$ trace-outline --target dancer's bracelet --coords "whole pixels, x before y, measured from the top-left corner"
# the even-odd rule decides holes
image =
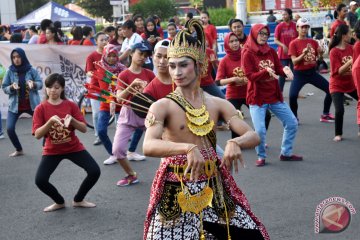
[[[229,143],[230,142],[234,143],[238,146],[240,147],[239,143],[234,139],[231,139],[227,141]]]
[[[187,150],[186,154],[188,154],[194,149],[198,147],[197,145],[193,145],[189,150]]]

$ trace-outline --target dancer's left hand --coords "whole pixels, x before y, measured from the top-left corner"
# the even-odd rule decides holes
[[[238,160],[239,160],[242,167],[245,168],[245,164],[242,156],[242,152],[240,147],[236,142],[232,141],[228,141],[226,145],[224,153],[223,160],[220,166],[220,167],[224,166],[229,170],[231,170],[231,167],[234,163],[235,171],[237,174],[238,172]]]

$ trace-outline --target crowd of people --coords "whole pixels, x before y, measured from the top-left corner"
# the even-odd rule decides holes
[[[73,39],[69,40],[61,30],[61,24],[46,19],[42,21],[39,36],[35,27],[29,27],[29,44],[41,44],[96,45],[96,50],[86,57],[86,73],[90,80],[87,85],[92,111],[95,134],[94,145],[103,145],[108,156],[103,163],[107,165],[119,163],[126,175],[115,183],[122,187],[132,185],[140,181],[130,161],[144,161],[146,156],[162,158],[152,186],[149,206],[144,226],[144,239],[157,239],[165,234],[170,239],[230,239],[240,235],[248,239],[269,239],[266,229],[252,212],[245,196],[237,186],[231,174],[233,168],[237,173],[239,164],[244,164],[240,150],[255,148],[257,155],[255,165],[259,167],[266,165],[267,152],[266,135],[272,115],[277,117],[282,123],[284,129],[279,161],[302,161],[303,157],[292,152],[300,119],[297,100],[302,87],[309,83],[322,90],[325,94],[323,110],[320,117],[321,122],[330,123],[335,122],[335,142],[341,141],[343,137],[344,98],[345,93],[358,101],[360,92],[360,22],[352,25],[344,21],[347,6],[339,4],[336,9],[336,20],[330,33],[329,51],[331,70],[329,83],[317,70],[317,61],[325,51],[316,41],[307,37],[311,23],[303,17],[293,21],[291,9],[284,9],[282,14],[283,20],[275,29],[275,43],[279,45],[277,52],[267,44],[271,32],[265,24],[254,24],[248,36],[244,32],[244,22],[239,19],[230,19],[229,24],[230,33],[224,37],[225,57],[219,62],[217,58],[217,29],[211,24],[209,12],[201,12],[200,20],[194,20],[190,14],[184,27],[176,16],[170,20],[167,27],[168,35],[165,39],[158,15],[144,19],[140,14],[116,27],[110,26],[95,34],[91,27],[74,27],[71,32]],[[48,180],[62,159],[68,159],[85,170],[87,175],[73,200],[73,207],[93,208],[97,205],[83,199],[100,177],[99,166],[76,136],[75,131],[86,132],[85,120],[77,106],[64,96],[65,78],[55,72],[45,79],[46,100],[41,102],[38,93],[43,87],[43,82],[36,70],[32,67],[23,49],[15,48],[10,55],[11,65],[3,78],[2,89],[9,97],[9,106],[6,127],[8,136],[16,151],[8,156],[15,157],[25,154],[15,131],[16,122],[23,112],[33,116],[32,134],[38,139],[43,139],[43,150],[42,157],[36,176],[37,187],[55,202],[43,210],[47,213],[66,207],[64,199]],[[231,130],[231,137],[222,150],[216,143],[216,129],[223,126]],[[108,134],[108,121],[114,114],[117,122],[115,135],[112,142]],[[244,105],[249,109],[253,128],[243,121],[241,109]],[[289,105],[284,101],[283,92],[285,80],[292,80],[289,93]],[[145,131],[143,154],[136,153],[137,144]],[[335,116],[329,112],[332,101],[335,107]],[[360,137],[360,102],[357,111]],[[225,95],[219,86],[227,86]],[[4,137],[0,123],[0,138]]]

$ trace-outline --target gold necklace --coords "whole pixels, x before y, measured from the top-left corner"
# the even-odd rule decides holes
[[[202,98],[203,102],[201,107],[199,108],[194,108],[185,98],[180,91],[175,91],[177,94],[178,100],[180,100],[185,106],[187,125],[190,131],[194,134],[201,137],[206,135],[213,129],[214,125],[214,121],[210,119],[210,115],[206,108],[204,96],[202,91],[201,89]]]

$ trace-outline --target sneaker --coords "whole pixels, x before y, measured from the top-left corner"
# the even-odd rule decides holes
[[[135,175],[129,175],[122,179],[118,181],[116,185],[122,187],[127,186],[138,183],[139,181],[137,177],[137,176],[136,172]]]
[[[3,133],[0,134],[0,139],[4,139],[5,137]]]
[[[331,123],[335,121],[335,117],[330,113],[328,114],[321,115],[320,121],[322,122],[326,122]]]
[[[127,155],[127,159],[130,161],[142,161],[146,159],[146,157],[135,152],[129,152],[128,150]]]
[[[112,155],[102,163],[105,165],[109,165],[114,164],[118,162],[116,157]]]
[[[260,158],[256,160],[256,166],[260,167],[265,165],[265,159],[262,159]]]
[[[296,155],[286,156],[281,154],[279,158],[281,161],[302,161],[303,159],[303,157],[301,156]]]
[[[96,145],[101,145],[102,143],[102,142],[99,137],[97,137],[94,142],[93,145],[98,146]]]

